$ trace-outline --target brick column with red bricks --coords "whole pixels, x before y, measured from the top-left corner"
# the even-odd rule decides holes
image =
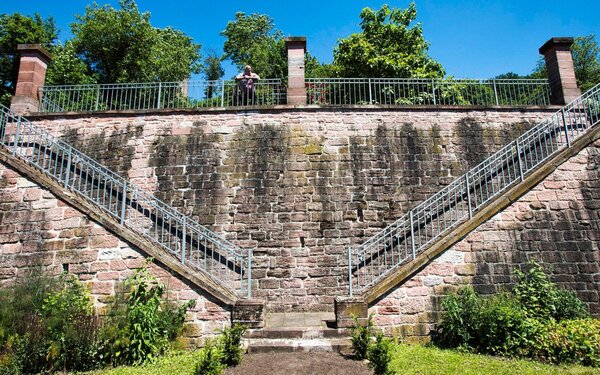
[[[288,55],[288,78],[287,99],[287,103],[291,105],[306,105],[305,73],[305,67],[304,62],[306,47],[306,37],[289,37],[285,39]]]
[[[11,110],[17,113],[37,112],[40,108],[39,93],[39,88],[43,86],[45,81],[47,67],[51,59],[51,54],[47,51],[39,44],[19,44],[17,48],[21,56],[17,82],[14,96],[11,101]]]
[[[539,50],[540,54],[544,55],[548,77],[551,88],[551,104],[562,105],[567,104],[581,95],[580,90],[577,85],[572,56],[570,48],[573,43],[574,39],[570,37],[554,37],[547,41]]]

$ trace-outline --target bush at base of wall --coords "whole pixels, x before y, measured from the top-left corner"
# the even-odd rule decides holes
[[[500,293],[488,298],[479,297],[471,288],[464,288],[457,293],[449,296],[443,302],[444,314],[433,341],[443,347],[458,348],[477,353],[534,358],[541,361],[555,363],[578,363],[589,366],[600,366],[600,320],[589,318],[584,304],[571,292],[558,289],[550,280],[539,265],[531,263],[528,272],[516,271],[519,281],[511,292]]]

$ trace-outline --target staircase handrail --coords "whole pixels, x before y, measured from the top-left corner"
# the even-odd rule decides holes
[[[67,190],[75,193],[116,220],[123,225],[161,248],[195,271],[201,272],[243,297],[251,297],[251,249],[243,249],[194,220],[98,162],[64,141],[54,136],[47,131],[36,126],[25,118],[0,105],[0,143],[8,152],[62,185]]]
[[[490,156],[432,196],[426,199],[395,221],[359,245],[348,247],[348,271],[349,295],[360,293],[384,278],[404,264],[413,260],[434,242],[466,220],[472,217],[476,212],[530,174],[545,161],[562,151],[600,122],[600,83]]]

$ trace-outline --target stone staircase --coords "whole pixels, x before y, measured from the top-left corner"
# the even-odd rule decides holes
[[[244,343],[249,353],[282,352],[330,352],[347,353],[351,352],[350,330],[346,328],[338,329],[333,327],[335,323],[335,313],[309,312],[298,312],[294,313],[267,313],[264,329],[250,329],[245,333]]]

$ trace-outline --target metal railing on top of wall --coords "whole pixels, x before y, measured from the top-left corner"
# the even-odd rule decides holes
[[[406,214],[359,246],[348,248],[348,259],[349,292],[351,296],[355,293],[360,293],[384,278],[405,264],[413,260],[433,243],[461,223],[472,217],[475,212],[522,180],[542,163],[566,148],[600,121],[600,84],[599,84],[494,154],[441,190],[412,209]]]
[[[251,297],[251,284],[252,253],[251,249],[242,249],[193,220],[100,164],[76,149],[33,124],[24,118],[15,114],[5,107],[0,106],[0,145],[5,148],[15,157],[27,163],[95,206],[124,226],[157,245],[192,270],[203,273],[243,297]]]
[[[164,82],[110,84],[67,85],[59,86],[44,86],[39,89],[40,112],[67,112],[129,110],[176,109],[189,109],[235,107],[253,107],[277,105],[286,103],[286,88],[279,79],[265,79],[255,82],[252,89],[242,89],[238,82],[229,80]]]
[[[511,106],[550,105],[550,87],[548,81],[544,79],[493,79],[487,80],[467,79],[389,78],[306,78],[307,104],[335,106],[340,105],[364,105],[368,104],[385,105],[446,105]]]

